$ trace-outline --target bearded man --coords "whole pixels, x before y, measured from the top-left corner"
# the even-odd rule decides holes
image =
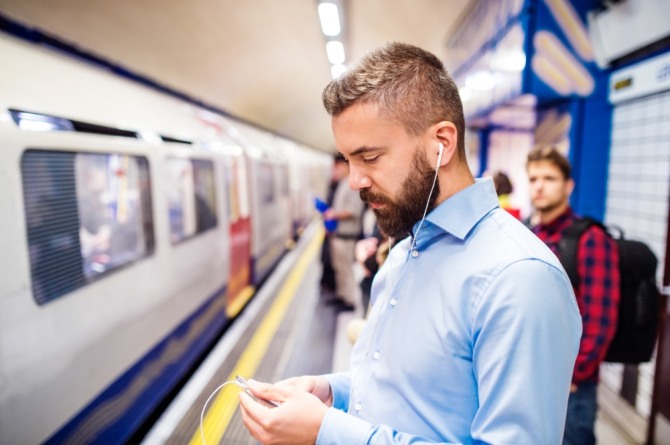
[[[350,163],[349,183],[375,211],[380,229],[396,242],[374,281],[369,319],[354,346],[349,373],[297,377],[274,384],[253,383],[253,394],[279,402],[278,408],[268,409],[242,393],[240,400],[244,422],[253,437],[263,444],[338,444],[347,445],[455,443],[484,444],[559,444],[562,437],[572,370],[581,332],[580,318],[569,279],[550,250],[510,214],[499,207],[492,179],[475,181],[467,165],[464,148],[464,116],[457,87],[436,56],[415,46],[393,42],[373,51],[325,88],[322,99],[331,119],[337,149]]]

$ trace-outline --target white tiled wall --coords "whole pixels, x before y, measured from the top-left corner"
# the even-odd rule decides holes
[[[670,90],[649,97],[636,99],[616,106],[614,110],[605,223],[621,227],[628,238],[642,240],[649,244],[659,260],[658,278],[661,283],[666,242],[670,185]],[[640,366],[636,410],[646,418],[650,410],[654,365],[650,363]],[[622,365],[604,364],[601,369],[601,381],[618,392],[621,385]]]

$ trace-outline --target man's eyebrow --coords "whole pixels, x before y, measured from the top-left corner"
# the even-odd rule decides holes
[[[351,152],[349,155],[351,157],[366,153],[371,151],[375,151],[380,149],[380,147],[377,147],[363,146]]]

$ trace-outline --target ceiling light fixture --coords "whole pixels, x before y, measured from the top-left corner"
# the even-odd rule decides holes
[[[334,79],[340,76],[346,71],[345,62],[346,60],[344,42],[346,24],[344,19],[343,10],[343,0],[318,0],[318,13],[322,31],[325,36],[327,58],[331,65],[331,77]]]
[[[331,37],[337,36],[341,33],[341,28],[338,8],[336,4],[328,2],[323,2],[318,5],[318,12],[322,30],[325,35]]]
[[[491,90],[495,87],[496,83],[496,76],[488,71],[479,71],[469,75],[465,80],[465,85],[469,88],[480,91],[487,91]]]
[[[491,69],[495,71],[514,72],[521,72],[525,68],[526,62],[526,55],[521,49],[513,49],[506,51],[500,51],[494,55],[489,65]]]
[[[346,67],[342,64],[336,64],[331,66],[331,76],[334,80],[346,71]]]
[[[329,62],[332,64],[343,64],[345,60],[344,45],[339,41],[333,40],[326,43],[326,50]]]
[[[471,89],[465,86],[459,89],[459,93],[462,102],[466,102],[472,97],[472,93]]]

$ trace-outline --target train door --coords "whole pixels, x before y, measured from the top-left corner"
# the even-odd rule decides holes
[[[236,125],[224,117],[202,110],[196,110],[196,118],[208,129],[206,134],[211,151],[223,152],[223,189],[226,196],[226,209],[228,226],[229,246],[228,284],[226,291],[226,316],[231,318],[236,316],[253,295],[254,289],[251,285],[251,223],[248,181],[248,175],[249,163],[243,150],[238,141],[239,132]]]
[[[236,316],[252,295],[255,289],[250,285],[251,279],[251,223],[247,185],[246,163],[243,155],[227,157],[225,178],[228,197],[228,211],[230,224],[229,228],[231,249],[230,274],[227,296],[227,308],[226,312],[229,317]]]
[[[300,168],[303,160],[299,154],[297,145],[290,141],[281,139],[277,139],[277,144],[284,153],[287,164],[287,184],[290,204],[291,226],[291,237],[297,237],[302,228],[303,222],[301,218],[299,195],[303,179]]]

